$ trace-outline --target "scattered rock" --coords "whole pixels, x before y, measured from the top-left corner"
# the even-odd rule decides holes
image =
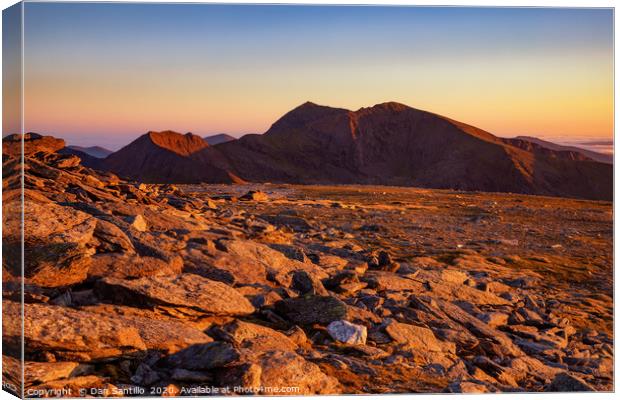
[[[148,225],[146,221],[143,216],[138,214],[139,215],[131,216],[127,217],[126,220],[129,224],[132,227],[138,231],[143,232],[147,231],[148,229]]]
[[[320,280],[303,270],[293,271],[291,288],[295,290],[301,294],[299,295],[314,295],[327,296],[328,292],[323,285]]]
[[[276,350],[295,351],[298,345],[289,337],[280,332],[267,327],[247,322],[237,320],[221,328],[221,330],[227,334],[225,340],[230,341],[240,348],[248,348],[255,352],[262,351]]]
[[[276,311],[292,322],[299,325],[323,324],[326,325],[334,321],[342,319],[346,316],[347,312],[346,304],[334,297],[330,296],[319,296],[312,295],[303,297],[286,299],[275,303]]]
[[[339,342],[353,345],[362,344],[362,345],[366,343],[367,334],[367,330],[365,326],[357,325],[344,320],[338,320],[330,323],[327,327],[328,332],[333,339]]]
[[[223,367],[238,360],[240,356],[239,352],[232,347],[229,343],[219,342],[211,342],[213,343],[199,344],[192,345],[184,349],[161,360],[159,364],[170,366],[176,368],[181,368],[191,370],[209,370],[215,368]]]
[[[416,348],[430,351],[441,352],[445,351],[448,352],[455,353],[455,347],[453,343],[443,343],[437,339],[431,330],[427,328],[398,322],[392,319],[388,319],[385,324],[385,331],[395,342]]]
[[[269,200],[269,196],[263,192],[261,191],[257,191],[251,190],[242,196],[238,198],[241,200],[250,201],[255,201],[260,202]]]
[[[278,390],[287,390],[286,388],[296,387],[299,389],[294,393],[303,395],[316,394],[337,394],[341,391],[339,383],[335,378],[325,375],[318,366],[305,360],[297,354],[289,352],[274,351],[266,353],[259,358],[258,364],[261,368],[260,381],[262,387]],[[266,391],[262,394],[267,394],[270,392]]]
[[[582,379],[570,374],[566,373],[558,373],[555,377],[551,383],[547,386],[546,391],[553,392],[590,392],[595,390],[592,386],[587,383]]]

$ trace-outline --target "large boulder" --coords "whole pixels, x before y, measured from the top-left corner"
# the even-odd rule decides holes
[[[434,352],[446,352],[455,353],[455,347],[453,343],[439,341],[430,329],[423,327],[409,324],[401,323],[392,319],[388,319],[385,324],[385,331],[395,342],[418,349],[422,349]]]
[[[92,256],[90,265],[88,271],[88,277],[94,279],[106,277],[124,279],[139,278],[151,276],[176,276],[182,272],[183,264],[181,258],[175,258],[169,261],[163,260],[160,258],[146,256],[142,257],[136,254],[116,253],[102,253]]]
[[[86,279],[90,261],[90,257],[94,252],[90,245],[96,225],[96,220],[87,214],[69,207],[64,207],[51,203],[42,203],[26,200],[24,204],[24,277],[26,282],[46,287],[53,287],[64,286],[78,283]],[[7,253],[8,268],[15,275],[21,272],[21,238],[19,232],[9,231],[4,238],[4,246]],[[11,203],[9,207],[4,210],[3,221],[6,226],[14,226],[14,220],[21,219],[21,206],[17,203]]]
[[[40,151],[47,152],[55,152],[64,148],[66,144],[64,140],[55,138],[51,136],[43,136],[36,133],[27,133],[23,134],[14,134],[8,135],[2,139],[3,149],[3,154],[19,157],[22,152],[22,138],[23,140],[23,149],[26,156]]]
[[[253,354],[242,354],[242,358],[245,362],[220,371],[218,379],[218,384],[224,387],[228,386],[233,391],[235,387],[248,390],[252,393],[267,395],[301,395],[324,394],[338,394],[341,390],[338,380],[323,373],[319,367],[293,352],[283,351],[270,351],[265,353]]]
[[[319,296],[311,295],[302,297],[285,299],[280,301],[275,304],[276,311],[283,316],[294,323],[300,325],[322,324],[326,325],[331,322],[345,318],[347,314],[347,307],[345,303],[333,296]]]
[[[301,270],[305,271],[316,279],[322,279],[327,277],[327,274],[315,265],[309,262],[300,262],[289,258],[280,252],[273,249],[266,245],[251,241],[243,240],[227,240],[221,242],[221,246],[230,257],[233,262],[226,265],[219,264],[217,267],[228,271],[235,276],[234,263],[246,265],[246,269],[254,268],[260,275],[269,280],[284,286],[290,286],[295,272]]]
[[[23,336],[26,357],[34,357],[42,352],[51,352],[63,359],[88,361],[98,359],[113,358],[146,350],[146,346],[137,329],[130,325],[122,326],[117,318],[99,316],[95,317],[91,314],[60,307],[37,304],[25,304]],[[4,338],[8,343],[21,341],[20,304],[6,301],[3,305],[11,318],[3,318],[3,326]]]
[[[104,312],[95,309],[87,310],[79,310],[51,305],[27,303],[24,310],[24,324],[23,337],[27,358],[37,360],[44,353],[51,353],[57,360],[78,361],[93,361],[140,355],[147,349],[168,352],[176,351],[192,344],[212,342],[211,338],[200,331],[176,321],[168,320],[155,320],[151,318],[119,316],[118,313]],[[3,328],[5,343],[11,347],[22,340],[19,303],[5,301],[3,305],[4,309]]]
[[[151,307],[159,305],[197,310],[203,313],[215,315],[246,315],[254,313],[254,308],[248,300],[233,288],[221,282],[213,281],[195,274],[183,274],[175,276],[154,276],[131,280],[112,278],[105,278],[97,282],[95,288],[98,295],[103,298],[115,302],[134,306]]]

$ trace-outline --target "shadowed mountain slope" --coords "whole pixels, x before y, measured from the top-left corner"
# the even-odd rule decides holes
[[[103,159],[113,153],[113,151],[107,149],[99,146],[94,146],[86,147],[80,146],[70,145],[66,147],[68,148],[86,154],[95,158]]]
[[[149,183],[194,183],[203,182],[232,183],[239,180],[225,170],[214,165],[221,157],[216,151],[212,150],[203,139],[190,133],[184,135],[171,131],[155,132],[151,131],[143,135],[125,147],[107,157],[103,162],[104,168],[120,175],[128,177]]]
[[[83,166],[94,169],[99,170],[105,169],[102,158],[95,157],[90,154],[83,151],[77,149],[73,146],[68,146],[56,151],[60,154],[70,155],[74,155],[79,157]]]
[[[431,113],[415,109],[398,103],[390,102],[354,111],[305,103],[283,116],[263,135],[248,135],[236,141],[218,146],[218,150],[225,154],[234,171],[244,179],[252,181],[279,181],[293,183],[358,183],[505,192],[605,199],[610,199],[612,194],[612,166],[595,162],[578,153],[525,149],[511,144],[483,130]]]
[[[323,106],[308,102],[283,115],[264,135],[250,135],[212,147],[199,137],[189,134],[183,135],[172,132],[150,132],[106,159],[104,165],[113,172],[147,182],[193,183],[197,182],[228,183],[241,179],[246,181],[309,184],[371,184],[454,189],[475,191],[504,192],[598,199],[612,199],[612,166],[594,161],[578,152],[552,150],[530,142],[502,139],[480,129],[439,115],[391,102],[353,111]]]
[[[205,141],[211,146],[236,140],[238,139],[230,135],[223,133],[220,134],[217,134],[205,137],[204,138]]]

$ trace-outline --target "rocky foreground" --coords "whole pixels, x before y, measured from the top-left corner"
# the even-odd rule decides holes
[[[27,156],[25,170],[25,289],[24,298],[25,384],[26,396],[268,394],[548,391],[609,391],[613,389],[612,280],[612,203],[526,196],[358,186],[337,187],[273,185],[205,186],[143,185],[81,167],[77,156],[40,152]],[[16,158],[3,156],[4,253],[3,268],[4,380],[19,388],[21,331],[19,270],[20,166]]]

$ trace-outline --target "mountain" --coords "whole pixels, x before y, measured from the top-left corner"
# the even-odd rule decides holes
[[[432,113],[416,109],[394,102],[385,103],[353,111],[322,106],[307,102],[284,115],[263,135],[247,135],[234,142],[220,144],[217,149],[225,155],[236,174],[246,180],[312,184],[347,183],[411,186],[496,192],[506,192],[601,199],[612,199],[612,166],[593,161],[579,153],[559,152],[538,147],[529,149],[514,145],[478,128]]]
[[[613,155],[601,153],[597,152],[574,146],[570,146],[562,145],[547,141],[538,138],[527,136],[520,136],[510,139],[505,139],[512,144],[521,147],[525,145],[519,142],[529,142],[540,146],[544,148],[556,151],[563,151],[579,153],[586,157],[596,161],[609,164],[613,164]]]
[[[201,137],[188,133],[184,135],[171,131],[156,132],[150,131],[103,160],[103,167],[121,176],[131,178],[148,183],[197,183],[201,182],[228,183],[241,181],[236,177],[217,165],[221,155],[210,147]]]
[[[93,157],[101,159],[105,158],[109,155],[113,153],[113,151],[107,149],[99,146],[84,147],[80,146],[70,145],[67,148],[81,152]]]
[[[222,134],[218,134],[205,137],[204,138],[205,141],[210,145],[215,145],[232,141],[236,140],[238,139],[230,135],[223,133]]]
[[[494,192],[506,192],[608,200],[612,198],[613,166],[595,161],[578,152],[552,150],[530,142],[502,139],[475,127],[429,112],[415,109],[393,101],[354,111],[323,106],[307,102],[287,113],[277,121],[262,135],[253,134],[212,147],[196,136],[167,132],[150,132],[107,158],[104,163],[107,168],[119,174],[148,182],[172,182],[183,183],[198,182],[231,183],[239,180],[304,184],[371,184]]]

